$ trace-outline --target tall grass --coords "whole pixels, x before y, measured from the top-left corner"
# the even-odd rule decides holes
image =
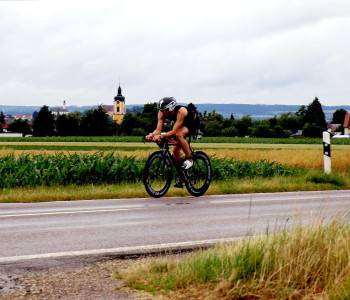
[[[224,159],[232,159],[250,161],[264,160],[275,161],[281,164],[297,168],[314,169],[323,170],[323,153],[321,147],[318,149],[243,149],[206,149],[205,152],[209,155]],[[332,154],[332,170],[349,173],[350,167],[350,159],[349,150],[341,149],[333,149]]]
[[[197,252],[178,261],[173,259],[154,259],[146,263],[137,265],[119,274],[130,287],[145,290],[149,292],[166,294],[172,299],[178,298],[181,294],[182,299],[350,299],[350,225],[342,223],[334,222],[328,225],[317,225],[308,228],[299,226],[290,232],[285,231],[255,238],[251,238],[233,244],[217,246],[213,249]]]
[[[47,155],[37,154],[35,155],[25,154],[17,156],[13,155],[7,155],[0,158],[0,188],[4,188],[47,185],[46,186],[64,185],[103,184],[134,183],[142,180],[143,169],[145,164],[145,159],[138,159],[134,157],[117,157],[110,153],[109,154],[99,153],[86,155],[80,154],[67,154],[59,153],[54,155]],[[286,167],[274,162],[262,161],[251,162],[219,159],[213,159],[213,176],[214,180],[236,177],[257,177],[284,176],[296,174],[298,170]]]

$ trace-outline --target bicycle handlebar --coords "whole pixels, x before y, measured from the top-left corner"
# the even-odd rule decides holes
[[[143,141],[146,142],[154,142],[161,148],[162,148],[166,145],[171,144],[169,145],[173,145],[177,144],[177,141],[175,136],[166,137],[162,136],[161,137],[160,141],[148,141],[144,136]]]

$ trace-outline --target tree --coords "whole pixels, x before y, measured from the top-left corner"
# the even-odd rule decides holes
[[[28,122],[28,120],[19,119],[15,119],[9,126],[9,131],[13,132],[20,133],[24,136],[31,133],[31,128]]]
[[[322,135],[323,128],[319,126],[314,123],[305,123],[304,127],[303,128],[303,136],[308,137],[321,137]]]
[[[36,136],[50,136],[54,135],[55,124],[54,117],[48,106],[44,105],[40,110],[33,122],[33,135]]]
[[[296,116],[303,118],[304,118],[306,114],[307,108],[305,105],[301,105],[301,106],[297,112],[296,111]]]
[[[243,116],[243,117],[237,120],[236,121],[235,126],[238,131],[238,136],[240,136],[242,137],[247,135],[250,127],[252,126],[253,122],[251,117],[249,116]]]
[[[145,136],[146,134],[145,130],[142,128],[133,128],[131,134],[131,135],[136,136]]]
[[[270,127],[269,124],[261,122],[261,123],[255,125],[250,128],[250,135],[251,135],[255,137],[262,137],[264,138],[273,137],[273,131]]]
[[[131,135],[137,121],[137,117],[134,114],[130,113],[126,113],[124,116],[123,121],[120,127],[120,134],[125,135]]]
[[[95,109],[91,109],[86,111],[83,116],[81,122],[81,130],[84,135],[93,136],[105,136],[114,134],[116,130],[115,124],[110,116],[106,112],[101,105]]]
[[[157,103],[146,103],[143,108],[143,109],[142,113],[138,115],[136,122],[134,125],[135,128],[143,128],[145,132],[150,133],[148,132],[153,132],[157,124],[158,118],[158,107]]]
[[[325,114],[324,114],[321,103],[320,103],[318,98],[316,97],[307,107],[304,119],[305,123],[315,124],[315,125],[320,127],[324,129],[326,126]]]
[[[283,113],[278,117],[277,122],[282,128],[286,130],[290,130],[292,132],[296,132],[303,127],[303,123],[302,122],[301,117],[296,114],[292,113]]]
[[[333,113],[332,122],[334,124],[342,124],[344,123],[345,115],[347,111],[343,109],[338,109]]]
[[[307,107],[304,118],[304,129],[307,132],[303,132],[304,136],[313,137],[317,137],[321,136],[323,130],[326,129],[326,124],[325,115],[322,108],[321,104],[318,99],[317,96]]]
[[[210,136],[221,136],[222,134],[223,126],[222,128],[222,123],[221,123],[217,120],[210,120],[207,124],[205,130],[205,135]]]
[[[1,133],[3,129],[3,125],[5,125],[5,117],[2,111],[0,113],[0,131]]]
[[[78,111],[73,113],[59,115],[56,120],[56,127],[57,135],[62,136],[74,136],[79,135],[80,131],[81,115]]]
[[[137,111],[137,112],[132,111],[125,114],[123,121],[117,134],[128,135],[143,135],[150,132],[153,132],[157,124],[158,108],[157,103],[146,103],[143,107],[141,112]],[[164,130],[170,129],[165,125],[163,129]]]
[[[222,130],[222,134],[223,136],[234,137],[238,135],[238,130],[234,127],[229,127],[227,128],[226,128]]]

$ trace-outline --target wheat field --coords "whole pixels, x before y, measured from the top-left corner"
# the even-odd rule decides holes
[[[217,149],[203,149],[207,154],[212,157],[234,159],[251,161],[262,160],[275,161],[288,166],[299,167],[307,169],[323,169],[323,154],[321,149],[277,148],[258,148],[260,149],[246,148],[235,149],[229,148],[219,148]],[[332,166],[335,171],[348,173],[350,169],[350,149],[333,149],[332,154]],[[47,155],[58,153],[73,153],[90,154],[97,153],[97,151],[77,151],[37,150],[18,150],[4,149],[0,151],[0,156],[4,156],[10,154],[19,155],[24,153],[37,154],[49,154]],[[111,152],[116,156],[133,156],[139,158],[144,158],[157,149],[137,149],[134,151],[119,149]],[[108,151],[105,153],[109,153],[112,151]]]

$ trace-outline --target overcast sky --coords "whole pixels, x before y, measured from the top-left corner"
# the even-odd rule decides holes
[[[164,96],[173,96],[182,102],[192,101],[196,103],[307,104],[316,96],[326,105],[350,104],[350,0],[291,0],[165,1],[102,1],[48,1],[0,1],[0,105],[60,105],[65,98],[68,105],[112,104],[120,79],[127,104],[133,104],[154,101]]]

